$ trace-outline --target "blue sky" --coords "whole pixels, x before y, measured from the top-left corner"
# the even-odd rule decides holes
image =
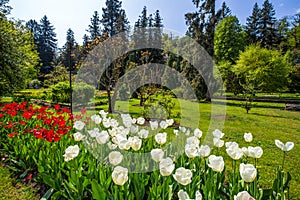
[[[65,40],[67,29],[70,28],[75,32],[75,37],[77,42],[81,44],[83,35],[88,32],[85,31],[90,23],[90,19],[96,9],[102,15],[102,8],[105,4],[105,0],[25,0],[10,0],[10,4],[13,8],[10,17],[27,21],[30,19],[34,19],[38,21],[45,15],[46,15],[54,27],[57,34],[58,43],[60,47],[65,43]],[[187,31],[187,26],[185,25],[184,14],[196,10],[191,0],[123,0],[122,3],[131,24],[132,24],[136,21],[142,10],[143,6],[147,6],[148,10],[148,13],[153,13],[158,9],[161,14],[165,28],[170,29],[183,34]],[[260,6],[264,0],[225,0],[232,11],[233,14],[237,16],[242,24],[244,24],[248,16],[251,15],[252,9],[256,1]],[[293,15],[300,11],[300,0],[270,0],[276,11],[276,16],[280,18],[287,15]],[[218,7],[224,0],[217,0]]]

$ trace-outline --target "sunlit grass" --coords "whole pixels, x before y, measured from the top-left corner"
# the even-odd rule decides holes
[[[16,183],[16,180],[14,180],[11,178],[10,177],[11,175],[7,168],[0,166],[0,200],[30,200],[38,199],[35,195],[33,188],[25,186],[20,183]]]

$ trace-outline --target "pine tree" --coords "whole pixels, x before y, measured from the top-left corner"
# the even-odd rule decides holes
[[[248,45],[256,43],[259,41],[259,35],[260,17],[260,12],[261,12],[259,7],[257,3],[255,3],[252,11],[252,15],[247,18],[246,26],[246,30],[248,41],[247,40]]]
[[[225,2],[223,2],[221,8],[217,13],[216,15],[218,20],[219,21],[220,21],[225,18],[229,16],[231,16],[231,11],[230,9]]]
[[[90,18],[91,24],[90,23],[88,31],[90,34],[90,39],[93,40],[101,35],[100,22],[99,15],[97,11],[94,11],[94,14],[91,19]]]
[[[188,30],[187,34],[197,41],[208,53],[213,59],[214,55],[214,42],[215,28],[217,24],[222,18],[226,14],[224,13],[228,14],[228,9],[225,8],[228,6],[225,6],[218,11],[216,9],[216,0],[193,0],[193,2],[198,11],[191,13],[185,14],[186,23],[188,26]],[[209,90],[205,89],[198,88],[194,88],[195,90],[202,91],[206,91],[206,100],[211,101]],[[213,77],[213,72],[211,71],[206,75],[210,77],[207,77],[210,82],[205,84],[211,84],[214,82]],[[203,81],[200,81],[192,85],[199,87]],[[195,81],[199,80],[195,75]],[[203,96],[202,94],[197,97],[202,98]],[[206,87],[208,86],[200,86],[202,87]]]
[[[75,66],[78,60],[77,57],[78,53],[77,48],[78,46],[75,40],[74,33],[69,27],[66,37],[66,42],[64,46],[63,45],[63,49],[60,60],[63,66],[67,67],[69,71],[70,70],[73,71],[75,70]]]
[[[276,18],[274,17],[275,15],[275,11],[272,4],[268,1],[270,0],[265,0],[262,7],[260,14],[259,27],[260,39],[262,48],[263,47],[270,48],[274,47],[277,43],[277,31],[275,28]]]
[[[7,5],[9,1],[10,0],[0,0],[0,16],[2,16],[9,15],[11,10],[11,7]]]
[[[129,29],[128,22],[125,12],[122,8],[122,2],[121,2],[118,0],[106,0],[106,7],[102,9],[103,12],[101,22],[104,28],[103,31],[104,32],[110,37],[122,31],[127,30]]]
[[[32,20],[30,20],[26,23],[26,27],[31,31],[34,37],[34,43],[37,44],[38,44],[38,42],[40,31],[40,26],[37,21],[30,19]]]
[[[83,39],[83,46],[86,47],[87,47],[89,40],[88,34],[87,36],[85,33],[82,39]]]
[[[57,45],[55,37],[56,37],[56,33],[54,32],[54,28],[51,24],[46,15],[41,19],[40,24],[40,31],[38,39],[38,45],[37,49],[39,53],[42,65],[41,72],[41,73],[46,74],[50,72],[53,68],[53,63],[55,56]]]

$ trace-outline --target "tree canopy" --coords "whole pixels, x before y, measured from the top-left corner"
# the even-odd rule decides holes
[[[262,48],[256,45],[252,45],[247,47],[245,51],[240,54],[239,59],[233,69],[234,72],[238,75],[241,80],[247,84],[251,84],[256,91],[271,92],[279,91],[284,88],[287,84],[288,80],[288,76],[291,71],[291,66],[284,55],[283,57],[280,52],[276,50],[271,50],[264,48]]]
[[[35,49],[34,44],[33,37],[30,31],[23,26],[20,22],[14,22],[7,20],[4,16],[0,15],[0,72],[0,96],[13,94],[13,92],[26,87],[31,79],[34,79],[37,75],[37,67],[38,55]]]

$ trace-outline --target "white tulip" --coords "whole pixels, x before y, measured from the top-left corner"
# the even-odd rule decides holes
[[[158,122],[156,121],[150,121],[149,124],[150,122],[150,126],[151,130],[156,130],[158,127]]]
[[[100,124],[102,120],[100,116],[95,114],[96,115],[93,115],[91,116],[91,120],[95,122],[95,124]]]
[[[102,131],[98,134],[97,134],[95,138],[98,143],[101,144],[105,144],[110,138],[110,137],[107,131]]]
[[[130,115],[128,114],[121,114],[122,121],[125,127],[130,127],[132,123],[132,119]]]
[[[107,128],[111,127],[110,118],[103,118],[102,123],[105,128]]]
[[[208,158],[209,161],[208,164],[209,167],[213,169],[212,170],[216,172],[220,172],[224,170],[224,161],[222,156],[220,156],[210,155]]]
[[[187,129],[185,128],[187,127],[183,127],[179,126],[179,130],[184,133],[185,133]]]
[[[226,151],[229,156],[233,159],[235,160],[239,160],[244,154],[241,148],[230,146],[232,147],[227,148]]]
[[[79,132],[77,132],[73,134],[73,137],[75,141],[80,141],[85,138],[85,136]]]
[[[174,120],[172,119],[167,119],[166,122],[168,125],[168,126],[172,126],[174,122]]]
[[[292,148],[293,150],[294,144],[293,142],[288,142],[285,144],[283,143],[279,140],[275,140],[275,145],[283,151],[290,151]]]
[[[134,134],[138,132],[139,128],[138,130],[138,126],[134,125],[133,124],[130,128],[130,132]]]
[[[238,148],[239,147],[238,143],[234,142],[226,142],[225,144],[226,148]]]
[[[167,133],[165,132],[163,133],[159,133],[156,135],[155,136],[155,141],[159,144],[161,145],[166,143],[167,139]]]
[[[242,147],[242,149],[244,156],[248,157],[249,155],[248,148],[246,147]]]
[[[215,129],[213,132],[213,136],[216,138],[222,138],[224,135],[224,133],[218,129]]]
[[[107,145],[110,150],[114,150],[119,146],[111,142],[108,142]]]
[[[197,190],[195,194],[195,200],[202,200],[202,198],[203,198],[201,193]]]
[[[181,167],[177,169],[176,168],[175,174],[173,174],[174,179],[179,183],[185,186],[185,185],[189,185],[187,184],[191,183],[192,175],[192,171],[190,169],[186,169],[182,167]]]
[[[174,131],[173,129],[173,132],[177,138],[178,134],[179,136],[179,130],[175,129]]]
[[[201,145],[199,148],[199,154],[201,157],[205,157],[204,158],[209,156],[210,154],[211,148],[207,145]]]
[[[242,179],[246,182],[250,182],[254,181],[254,180],[256,177],[257,173],[257,169],[251,164],[247,164],[241,163],[240,166],[240,175]]]
[[[161,121],[160,124],[159,124],[162,129],[166,129],[168,127],[168,123],[165,121]]]
[[[118,167],[115,167],[112,173],[112,178],[114,183],[121,186],[125,184],[128,180],[128,169],[120,166],[116,166]]]
[[[193,136],[189,137],[188,137],[186,141],[187,144],[192,144],[199,145],[200,143],[199,139],[197,138],[199,137]]]
[[[198,150],[199,146],[194,144],[186,144],[185,147],[185,155],[186,153],[187,157],[192,158],[194,158],[198,156],[199,154],[198,155]]]
[[[159,164],[160,174],[163,176],[167,176],[171,175],[175,167],[175,164],[174,164],[172,159],[168,157],[164,159],[161,159],[160,163]]]
[[[136,136],[134,136],[129,138],[128,137],[128,141],[131,143],[131,147],[134,151],[138,151],[141,147],[142,145],[142,140]]]
[[[215,147],[221,148],[224,144],[224,140],[222,140],[219,138],[213,138],[213,143]]]
[[[115,119],[110,119],[110,126],[114,128],[117,128],[119,124],[117,120]]]
[[[247,191],[243,191],[241,192],[240,192],[236,195],[234,195],[234,200],[255,200]]]
[[[244,133],[244,138],[246,142],[251,142],[253,139],[252,133]]]
[[[118,165],[119,164],[122,162],[123,156],[120,152],[116,151],[111,151],[113,152],[110,152],[108,157],[109,159],[109,163],[114,166]]]
[[[97,128],[92,129],[94,130],[88,130],[89,135],[94,138],[95,137],[99,134],[99,129]]]
[[[105,110],[100,110],[99,114],[100,114],[103,119],[107,117],[108,112],[103,111]]]
[[[124,150],[129,150],[131,146],[131,141],[130,143],[127,139],[123,139],[123,140],[118,141],[118,145],[119,149]]]
[[[145,123],[145,119],[142,117],[138,117],[140,118],[137,118],[136,122],[137,120],[137,124],[142,125]]]
[[[148,138],[149,132],[149,131],[145,129],[141,129],[138,133],[139,137],[143,139],[144,139]]]
[[[253,147],[249,146],[248,149],[248,153],[249,157],[255,158],[259,158],[261,157],[263,153],[263,149],[262,148],[258,146],[259,147]]]
[[[202,132],[200,129],[196,128],[194,131],[194,136],[195,136],[200,139],[201,138],[203,133]]]
[[[76,130],[80,131],[84,128],[85,124],[84,122],[80,121],[75,121],[74,125],[73,126]]]
[[[187,191],[186,193],[185,191],[181,189],[180,191],[179,189],[178,196],[179,200],[190,200],[190,198],[188,194],[187,195]]]
[[[66,162],[67,162],[73,159],[78,156],[79,152],[79,150],[80,150],[78,145],[73,145],[75,146],[70,146],[65,150],[65,154],[63,155],[65,163]]]
[[[152,149],[151,151],[151,155],[152,159],[156,162],[160,162],[162,159],[164,155],[164,151],[161,149]]]

